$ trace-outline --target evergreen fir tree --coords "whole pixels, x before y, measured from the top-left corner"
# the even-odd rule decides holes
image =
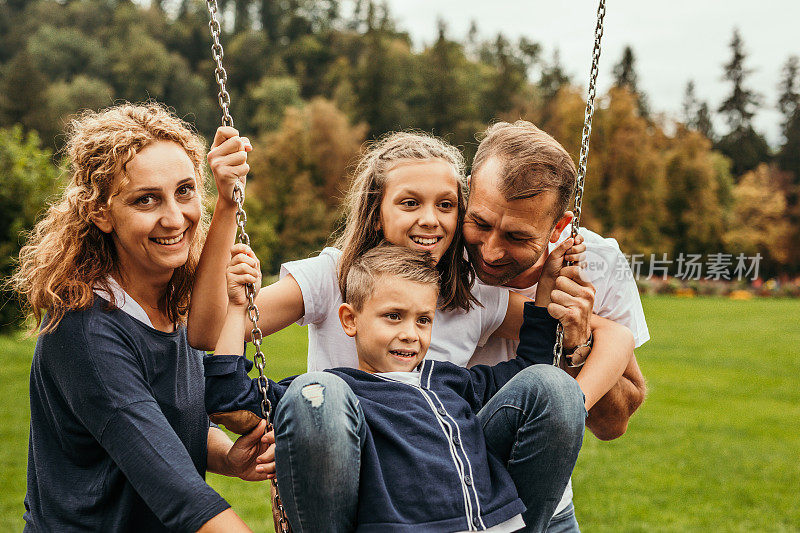
[[[616,64],[613,70],[614,79],[615,79],[614,85],[618,87],[626,89],[637,97],[638,103],[638,109],[641,116],[646,117],[649,115],[649,111],[645,95],[639,90],[638,83],[638,76],[635,70],[635,56],[630,46],[625,46],[620,62]]]
[[[796,56],[790,56],[783,68],[783,77],[779,85],[780,95],[778,103],[778,108],[783,116],[782,128],[783,142],[777,156],[777,161],[780,168],[793,173],[795,183],[800,184],[800,78],[800,59]]]
[[[746,171],[754,169],[760,163],[768,160],[770,153],[769,147],[763,136],[752,128],[752,120],[761,97],[755,92],[747,88],[745,84],[746,77],[752,72],[744,66],[746,58],[743,43],[739,31],[735,28],[730,46],[732,54],[730,62],[724,66],[725,71],[724,78],[732,84],[731,95],[719,106],[718,111],[723,114],[730,129],[729,133],[720,139],[716,147],[732,161],[732,169],[734,176],[739,177]]]

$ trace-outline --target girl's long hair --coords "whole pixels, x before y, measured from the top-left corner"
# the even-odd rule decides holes
[[[399,161],[440,159],[452,165],[457,178],[458,188],[458,220],[456,233],[451,244],[437,265],[440,275],[440,309],[447,310],[461,309],[467,311],[473,303],[480,305],[471,293],[471,288],[474,281],[474,271],[465,257],[462,226],[466,208],[466,182],[464,158],[458,149],[431,135],[415,132],[395,132],[387,135],[369,146],[357,165],[345,201],[345,225],[334,245],[342,251],[338,275],[340,290],[344,296],[347,275],[355,259],[367,251],[381,244],[384,236],[379,228],[380,212],[388,171]]]
[[[112,236],[101,231],[91,220],[103,210],[108,209],[115,192],[113,185],[117,174],[126,179],[126,165],[146,146],[159,141],[171,141],[180,145],[193,163],[198,181],[197,193],[203,194],[205,144],[189,125],[157,103],[137,105],[125,103],[99,112],[86,111],[71,122],[66,149],[69,168],[69,180],[59,199],[50,205],[44,217],[27,236],[27,242],[20,252],[18,266],[11,279],[11,284],[23,300],[27,313],[33,316],[37,328],[41,325],[44,312],[48,312],[48,321],[40,333],[46,333],[55,329],[66,312],[90,307],[94,300],[94,288],[100,288],[110,295],[112,307],[116,305],[107,279],[115,270],[117,256]],[[187,263],[175,270],[167,288],[162,306],[171,322],[182,322],[185,318],[195,271],[208,223],[204,214],[191,245]]]

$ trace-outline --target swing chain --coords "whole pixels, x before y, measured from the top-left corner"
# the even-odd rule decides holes
[[[597,13],[597,23],[595,31],[595,35],[585,117],[582,134],[579,162],[576,181],[574,217],[571,224],[571,234],[573,238],[577,236],[580,225],[585,178],[587,169],[589,146],[594,110],[594,101],[596,93],[596,81],[599,69],[599,61],[601,50],[601,41],[603,33],[603,21],[605,14],[605,0],[600,0]],[[560,366],[563,350],[563,344],[564,334],[563,325],[558,322],[556,340],[553,351],[553,366]],[[574,367],[581,366],[583,362],[575,365],[569,364]]]
[[[261,397],[261,410],[262,416],[267,422],[267,432],[272,430],[271,417],[272,405],[268,398],[268,391],[269,383],[264,373],[266,365],[266,359],[261,347],[264,335],[258,325],[260,314],[255,302],[256,288],[254,284],[248,283],[245,287],[245,291],[248,301],[247,313],[252,324],[251,339],[255,349],[253,359],[258,372],[257,384]],[[219,88],[218,101],[223,113],[221,125],[233,127],[234,123],[229,111],[230,95],[226,89],[227,73],[222,63],[224,51],[219,39],[221,31],[221,27],[217,17],[218,8],[217,0],[206,0],[208,11],[211,19],[209,25],[213,41],[212,48],[212,54],[216,65],[215,76]],[[244,208],[244,190],[241,181],[237,180],[234,185],[232,197],[237,206],[236,217],[236,222],[238,229],[238,241],[250,247],[250,238],[245,229],[247,218]],[[291,528],[287,519],[285,509],[278,493],[276,479],[272,477],[272,486],[274,490],[273,507],[277,512],[280,533],[291,533]]]
[[[222,63],[224,55],[224,51],[219,39],[221,31],[221,27],[217,17],[218,7],[217,0],[206,0],[207,8],[211,19],[209,25],[213,41],[212,48],[212,54],[216,65],[214,73],[215,77],[220,89],[218,96],[218,101],[223,113],[222,122],[223,126],[228,126],[233,127],[233,120],[229,111],[230,101],[230,95],[227,90],[226,86],[227,82],[227,73]]]

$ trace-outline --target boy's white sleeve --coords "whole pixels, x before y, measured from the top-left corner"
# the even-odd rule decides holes
[[[290,273],[300,287],[303,299],[305,314],[297,323],[302,326],[319,323],[325,320],[333,303],[338,300],[340,295],[338,285],[337,266],[340,252],[332,248],[326,248],[318,256],[306,259],[284,263],[281,267],[280,274],[281,279]]]

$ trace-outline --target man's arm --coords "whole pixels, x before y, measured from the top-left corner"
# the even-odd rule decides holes
[[[643,402],[646,395],[646,384],[634,354],[632,355],[628,364],[622,375],[614,385],[589,411],[589,415],[586,421],[586,425],[598,439],[606,441],[618,438],[626,432],[629,419]],[[578,379],[580,369],[565,368],[566,371]]]

